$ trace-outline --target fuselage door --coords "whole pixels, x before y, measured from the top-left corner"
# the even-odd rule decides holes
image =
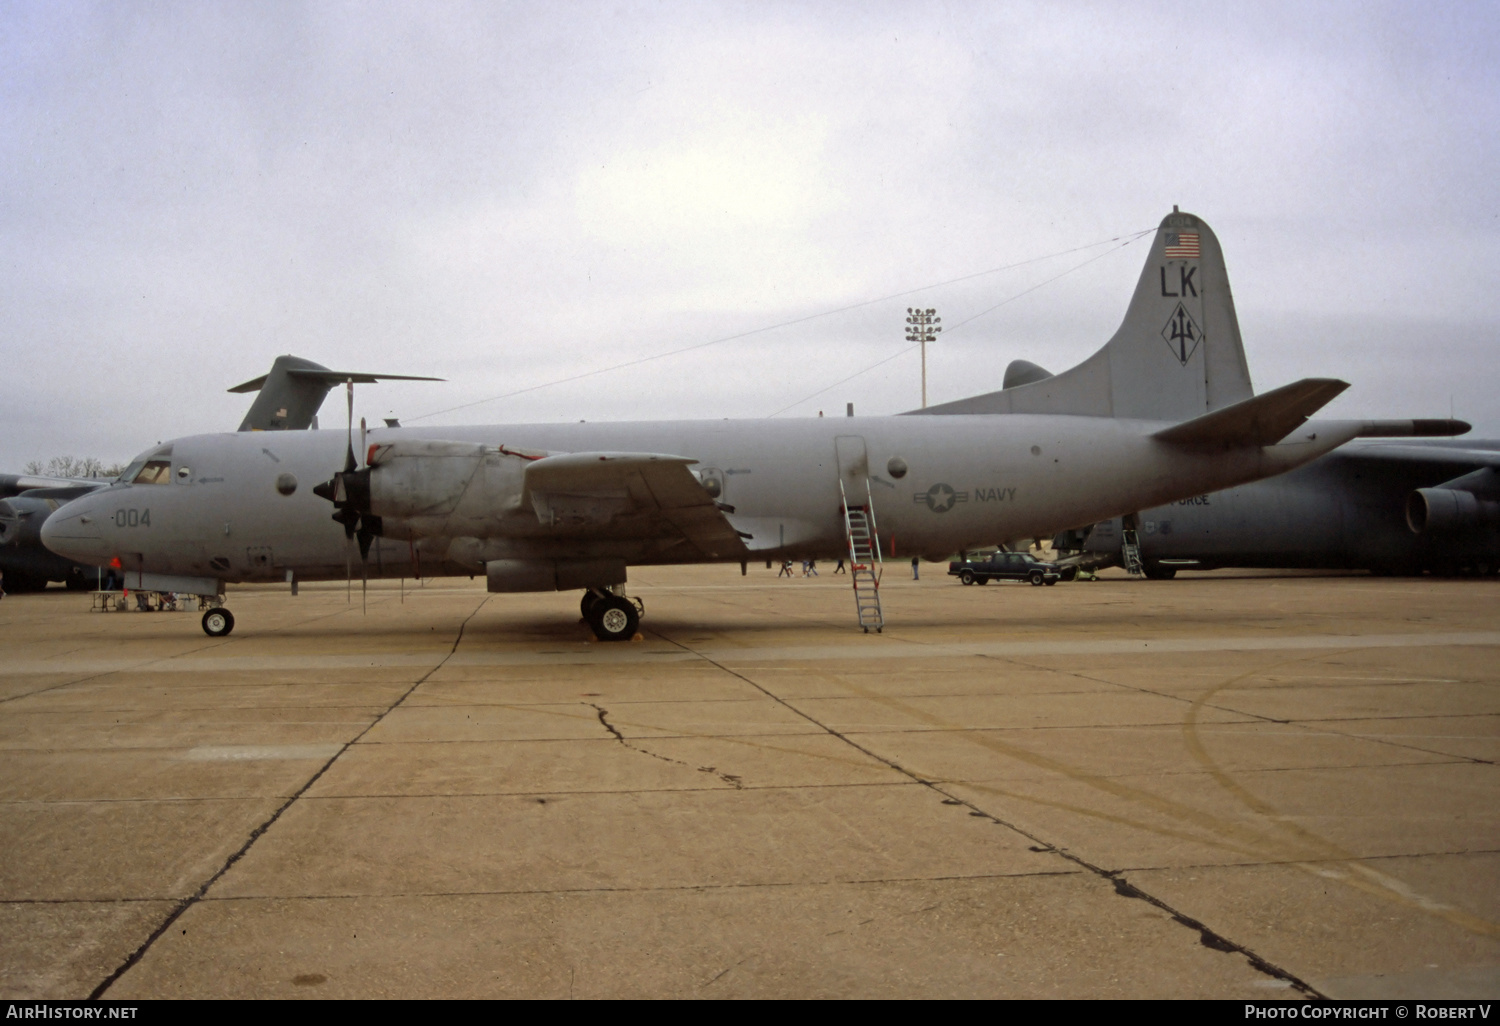
[[[835,440],[837,464],[841,482],[851,505],[863,505],[868,490],[867,479],[869,471],[866,443],[862,436],[840,435]]]

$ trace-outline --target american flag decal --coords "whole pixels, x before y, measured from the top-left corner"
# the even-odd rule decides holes
[[[1200,254],[1199,235],[1195,233],[1167,233],[1165,240],[1164,256],[1169,259],[1176,258],[1199,258]]]

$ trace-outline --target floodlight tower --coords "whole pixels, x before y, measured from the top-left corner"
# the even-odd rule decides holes
[[[936,336],[941,330],[939,317],[935,316],[936,310],[931,308],[925,309],[908,308],[906,341],[919,342],[921,346],[921,408],[927,408],[927,383],[926,344],[935,341]]]

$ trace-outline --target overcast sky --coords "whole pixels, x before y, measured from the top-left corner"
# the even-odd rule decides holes
[[[1094,351],[1117,327],[1144,259],[1144,244],[1088,246],[1152,227],[1176,204],[1205,218],[1222,240],[1257,389],[1312,375],[1342,376],[1354,386],[1327,411],[1342,417],[1461,416],[1500,436],[1500,59],[1496,4],[914,3],[79,3],[9,0],[0,18],[0,472],[58,454],[124,459],[162,438],[237,427],[251,397],[224,393],[291,352],[338,369],[440,375],[446,384],[387,384],[361,390],[356,414],[423,424],[829,414],[898,412],[919,405],[919,362],[903,339],[906,306],[935,306],[950,330],[929,353],[932,402],[994,389],[1015,357],[1061,371]],[[434,412],[746,332],[691,352],[434,416]],[[324,427],[343,425],[336,397],[323,410]]]

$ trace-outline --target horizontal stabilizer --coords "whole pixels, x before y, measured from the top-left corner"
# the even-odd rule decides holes
[[[1275,445],[1304,423],[1316,412],[1349,387],[1348,383],[1334,379],[1312,378],[1302,380],[1250,398],[1155,433],[1154,439],[1178,445],[1229,447]]]
[[[345,372],[299,368],[289,368],[286,372],[289,377],[326,384],[331,387],[351,381],[357,384],[367,384],[385,380],[441,381],[446,379],[433,377],[355,372]],[[228,389],[229,393],[247,393],[259,391],[271,375],[265,374]]]
[[[1466,434],[1472,430],[1472,425],[1462,420],[1434,418],[1430,419],[1390,420],[1367,421],[1356,437],[1365,438],[1423,437],[1449,437]]]
[[[354,383],[375,383],[379,381],[398,380],[421,381],[445,381],[438,377],[352,372],[328,371],[293,368],[288,370],[288,375],[294,379],[312,380],[333,385],[341,384],[350,381]]]

